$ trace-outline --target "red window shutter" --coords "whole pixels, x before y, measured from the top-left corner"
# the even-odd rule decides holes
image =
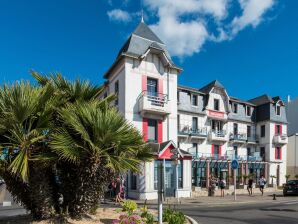
[[[219,156],[223,155],[222,154],[222,145],[220,145],[219,148]]]
[[[158,93],[163,94],[163,79],[159,79],[158,82]]]
[[[147,77],[148,76],[144,75],[142,77],[142,91],[147,91]]]
[[[214,145],[212,143],[211,148],[211,154],[214,155]]]
[[[162,143],[163,139],[163,131],[162,120],[158,120],[158,134],[157,132],[158,136],[158,142],[161,143]]]
[[[146,143],[148,140],[148,119],[147,118],[143,118],[143,123],[142,121],[143,129],[143,138]]]

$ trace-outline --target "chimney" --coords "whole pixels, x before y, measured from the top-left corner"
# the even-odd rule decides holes
[[[288,103],[291,102],[290,95],[288,95],[287,100]]]

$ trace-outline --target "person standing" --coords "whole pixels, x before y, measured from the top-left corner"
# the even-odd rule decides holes
[[[250,176],[248,182],[248,184],[247,189],[250,196],[252,195],[253,180],[252,176]]]
[[[263,175],[262,175],[260,179],[259,180],[259,184],[260,190],[262,194],[262,196],[263,196],[265,184],[266,184],[266,180]]]
[[[226,185],[226,183],[224,179],[222,177],[219,182],[219,186],[221,190],[221,197],[224,197],[225,191],[224,192]]]

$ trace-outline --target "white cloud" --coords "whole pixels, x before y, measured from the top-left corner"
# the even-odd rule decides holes
[[[249,26],[255,27],[259,25],[264,18],[264,14],[274,5],[275,0],[144,0],[145,9],[151,14],[151,17],[155,17],[156,23],[149,25],[152,29],[166,45],[171,55],[180,57],[189,56],[199,52],[206,41],[220,42],[234,38],[238,32]],[[108,12],[109,17],[113,20],[129,22],[136,13],[129,14],[125,11],[118,9]],[[240,5],[238,16],[231,14],[235,12],[235,8],[230,11],[232,4]]]
[[[232,34],[236,34],[241,30],[250,25],[254,27],[256,27],[262,21],[264,13],[272,7],[274,3],[274,0],[239,0],[240,5],[243,11],[242,15],[239,17],[235,17],[232,22]]]
[[[158,24],[151,26],[152,30],[159,35],[159,36],[167,45],[169,50],[170,54],[180,57],[186,56],[190,56],[194,53],[198,52],[208,36],[208,33],[203,23],[198,21],[184,22],[179,22],[176,18],[172,17],[168,17],[160,20]]]
[[[117,21],[126,23],[131,21],[131,15],[126,11],[119,9],[115,9],[107,12],[109,19],[113,21]]]

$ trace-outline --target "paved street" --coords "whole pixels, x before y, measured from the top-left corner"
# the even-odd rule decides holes
[[[181,205],[179,209],[196,220],[202,224],[219,224],[217,223],[226,224],[242,224],[246,223],[255,224],[260,224],[258,223],[267,224],[265,223],[272,224],[274,223],[279,224],[298,224],[298,197],[294,198],[290,198],[286,201],[267,201],[263,203],[256,203],[254,204],[250,203],[246,204],[236,203],[237,204],[232,203],[220,205],[210,205],[205,207],[201,205]]]
[[[233,196],[226,196],[225,198],[215,197],[203,197],[195,199],[187,199],[181,200],[181,204],[177,205],[174,199],[167,202],[173,207],[174,206],[185,214],[193,218],[202,224],[261,224],[298,224],[298,197],[282,197],[280,193],[277,196],[277,200],[272,200],[273,198],[270,193],[263,196],[258,194],[252,197],[244,195],[239,195],[236,202],[233,201]],[[156,208],[156,201],[149,201],[148,204],[150,208]],[[166,208],[169,205],[165,205]]]

